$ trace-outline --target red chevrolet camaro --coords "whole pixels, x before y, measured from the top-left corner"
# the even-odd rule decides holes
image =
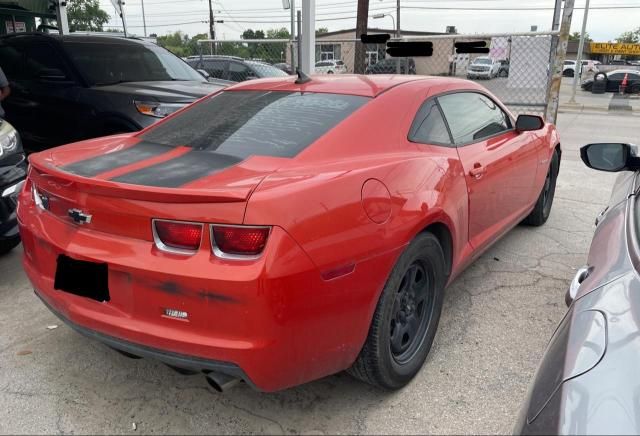
[[[18,217],[24,246],[24,267],[38,295],[51,310],[77,330],[129,355],[156,358],[183,372],[203,372],[213,386],[221,390],[241,379],[262,391],[281,390],[347,369],[357,378],[389,390],[404,387],[420,370],[433,342],[442,307],[445,286],[488,247],[519,222],[542,225],[550,214],[560,159],[559,139],[555,127],[534,116],[515,117],[492,95],[474,82],[440,77],[354,75],[254,80],[242,83],[202,99],[141,132],[84,141],[32,155],[28,178],[19,199]]]

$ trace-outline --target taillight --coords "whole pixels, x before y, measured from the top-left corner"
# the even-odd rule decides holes
[[[31,185],[32,198],[37,207],[43,210],[49,210],[49,199],[47,195],[45,195],[38,190],[35,184]]]
[[[263,226],[237,226],[211,225],[211,239],[213,252],[219,257],[244,259],[257,256],[264,250],[271,228]]]
[[[193,254],[199,249],[202,238],[203,224],[195,223],[154,219],[152,224],[154,240],[157,247],[162,250],[182,254]]]

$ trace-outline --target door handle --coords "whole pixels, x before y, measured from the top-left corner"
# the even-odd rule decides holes
[[[486,172],[486,168],[481,165],[482,164],[476,163],[473,168],[469,171],[469,175],[477,179],[481,178]]]

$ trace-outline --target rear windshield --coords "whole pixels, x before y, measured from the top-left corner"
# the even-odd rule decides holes
[[[268,91],[228,91],[223,92],[195,105],[191,108],[151,129],[142,136],[146,141],[173,146],[185,145],[200,150],[215,152],[242,158],[254,155],[260,155],[280,157],[293,157],[371,99],[367,97],[335,94]]]

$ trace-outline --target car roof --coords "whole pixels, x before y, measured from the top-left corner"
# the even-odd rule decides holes
[[[637,75],[640,75],[640,71],[632,69],[619,69],[617,70],[613,70],[606,73],[607,75],[611,74],[620,73],[629,73]]]
[[[74,41],[91,42],[96,42],[98,43],[107,41],[125,44],[132,44],[155,45],[151,42],[132,37],[127,37],[116,35],[97,34],[77,33],[72,33],[64,35],[54,34],[50,34],[39,32],[26,32],[24,33],[14,33],[2,36],[2,39],[24,38],[31,37],[54,40],[62,42]]]
[[[368,97],[374,97],[390,89],[403,84],[416,81],[429,81],[429,85],[441,85],[449,83],[467,82],[459,79],[433,76],[405,75],[364,75],[342,74],[340,75],[312,75],[310,81],[303,84],[295,84],[296,77],[273,77],[242,82],[225,89],[229,91],[253,90],[272,91],[309,92],[357,95]]]

